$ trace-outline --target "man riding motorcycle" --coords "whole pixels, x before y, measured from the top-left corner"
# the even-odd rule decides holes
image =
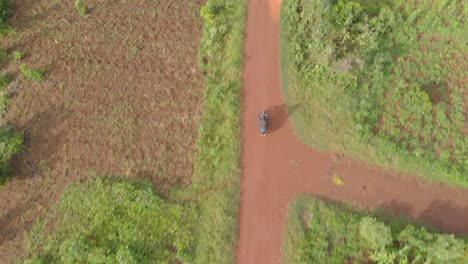
[[[265,136],[267,133],[268,117],[268,113],[267,115],[266,111],[262,111],[260,115],[259,116],[259,121],[258,119],[260,130],[260,132],[261,136]]]

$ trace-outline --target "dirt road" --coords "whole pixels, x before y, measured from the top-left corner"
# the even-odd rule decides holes
[[[319,153],[302,144],[296,136],[289,120],[282,95],[280,83],[279,48],[279,20],[280,0],[250,0],[245,47],[245,66],[243,96],[243,131],[241,204],[239,222],[239,238],[237,252],[237,263],[246,264],[264,264],[279,263],[281,256],[281,241],[284,230],[284,223],[288,204],[297,193],[310,193],[331,199],[351,202],[358,207],[371,208],[384,208],[396,214],[403,214],[422,220],[435,226],[441,230],[461,234],[468,234],[468,192],[440,185],[423,183],[412,177],[395,174],[381,168],[371,168],[364,163],[329,153]],[[258,112],[268,107],[272,113],[272,133],[263,138],[259,135],[256,116]],[[333,173],[340,175],[345,183],[343,187],[336,187],[330,178]]]

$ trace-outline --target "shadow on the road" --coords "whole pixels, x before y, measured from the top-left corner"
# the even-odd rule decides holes
[[[296,104],[288,108],[286,104],[282,104],[280,105],[271,107],[266,110],[269,116],[268,130],[270,134],[271,133],[274,132],[280,129],[284,124],[289,117],[291,115],[299,108],[299,104]]]

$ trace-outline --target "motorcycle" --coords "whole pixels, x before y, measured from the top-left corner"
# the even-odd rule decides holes
[[[265,136],[267,134],[268,124],[269,117],[266,111],[262,111],[259,116],[259,122],[260,132],[261,136]]]

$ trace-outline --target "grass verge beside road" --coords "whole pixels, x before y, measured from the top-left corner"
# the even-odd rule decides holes
[[[199,64],[205,78],[204,111],[199,130],[197,146],[198,150],[192,187],[190,193],[197,196],[200,201],[200,214],[199,225],[196,237],[195,263],[234,263],[236,250],[238,213],[240,194],[240,146],[241,96],[243,64],[243,50],[246,13],[246,0],[225,1],[221,0],[210,0],[202,10],[202,14],[205,20],[204,32],[199,53]]]

